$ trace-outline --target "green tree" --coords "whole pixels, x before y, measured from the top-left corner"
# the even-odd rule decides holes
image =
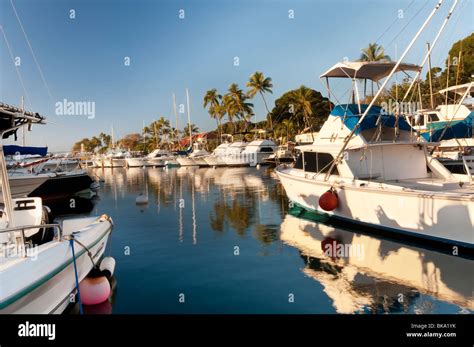
[[[248,96],[240,89],[236,83],[234,83],[229,86],[228,93],[224,96],[225,98],[226,112],[229,118],[231,113],[238,118],[243,120],[248,123],[253,115],[253,104],[248,102]],[[230,118],[228,119],[232,122]]]
[[[321,95],[321,93],[315,90],[302,86],[300,88],[286,92],[275,101],[275,106],[271,112],[271,116],[273,124],[277,124],[286,119],[290,119],[293,125],[294,133],[303,131],[304,128],[310,128],[314,131],[319,130],[326,119],[330,112],[331,104],[329,100]]]
[[[199,128],[194,124],[192,124],[190,125],[192,133],[193,134],[197,134],[199,132]],[[187,124],[183,129],[183,135],[184,137],[188,137],[190,136],[189,131],[189,127]]]
[[[221,121],[224,116],[226,112],[226,109],[222,101],[222,95],[218,94],[217,90],[215,88],[206,92],[204,98],[204,102],[203,106],[205,109],[208,105],[208,112],[212,118],[216,120],[218,133],[219,138],[221,138],[220,128]]]
[[[360,61],[372,62],[375,61],[389,61],[391,60],[389,56],[385,54],[385,50],[384,50],[383,46],[379,45],[376,43],[369,43],[369,45],[361,50],[361,54],[359,60]]]
[[[252,75],[246,85],[249,89],[247,93],[250,98],[254,98],[256,94],[260,95],[264,103],[264,105],[267,111],[267,115],[270,113],[264,94],[268,92],[268,93],[272,93],[272,87],[273,89],[272,80],[270,77],[265,77],[262,72],[257,71]],[[273,125],[271,122],[271,117],[269,117],[270,122],[269,126],[273,131]]]

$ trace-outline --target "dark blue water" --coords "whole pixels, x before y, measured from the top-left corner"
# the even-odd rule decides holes
[[[269,169],[240,168],[198,169],[191,168],[167,169],[150,168],[146,169],[99,169],[92,171],[106,180],[92,213],[111,215],[115,224],[108,251],[117,261],[115,276],[117,285],[112,301],[112,313],[389,313],[465,313],[473,310],[472,277],[472,261],[340,229],[288,215],[288,203],[282,187]],[[363,247],[363,252],[357,257],[330,257],[321,253],[321,243],[335,239]],[[134,199],[148,188],[149,205],[137,206]]]

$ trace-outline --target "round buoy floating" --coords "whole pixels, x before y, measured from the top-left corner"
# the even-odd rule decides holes
[[[144,205],[148,204],[148,196],[142,193],[141,192],[139,196],[137,196],[136,200],[136,204],[139,205]]]
[[[102,303],[108,299],[111,291],[110,285],[109,281],[106,276],[101,276],[99,277],[86,277],[79,285],[80,294],[81,300],[84,305],[96,305]]]
[[[328,211],[332,211],[338,207],[338,198],[337,194],[333,188],[330,189],[323,194],[322,194],[319,199],[319,205],[323,210]]]

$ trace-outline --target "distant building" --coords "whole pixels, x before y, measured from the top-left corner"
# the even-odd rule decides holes
[[[216,131],[210,131],[212,132],[207,132],[195,134],[192,135],[193,142],[196,142],[213,147],[213,146],[216,142],[217,144],[218,136]],[[183,137],[179,142],[180,147],[189,147],[189,140],[190,140],[189,136],[185,136],[187,137]]]

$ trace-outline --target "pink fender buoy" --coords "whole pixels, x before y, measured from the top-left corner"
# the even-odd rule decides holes
[[[107,300],[109,296],[111,291],[110,284],[108,280],[104,275],[100,277],[93,278],[91,277],[87,277],[81,282],[79,286],[80,290],[80,294],[81,300],[84,305],[94,305],[102,303]]]
[[[319,201],[319,205],[323,210],[328,211],[332,211],[338,207],[338,200],[337,193],[332,189],[330,189],[320,196]]]

